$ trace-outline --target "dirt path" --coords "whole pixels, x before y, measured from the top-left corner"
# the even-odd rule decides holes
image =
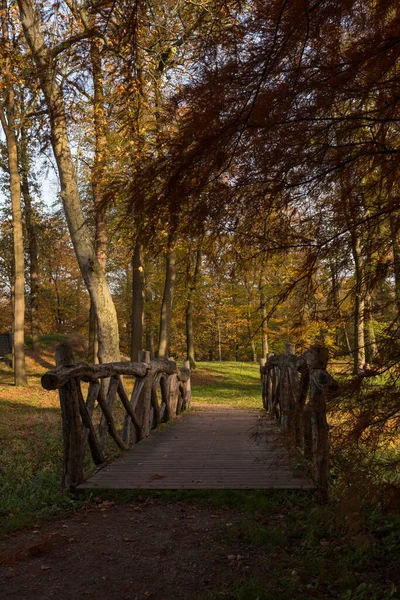
[[[239,523],[242,517],[234,509],[206,507],[178,502],[171,503],[155,500],[148,500],[144,502],[126,505],[105,501],[92,502],[83,509],[65,517],[7,537],[0,544],[0,587],[2,600],[15,600],[55,598],[62,600],[93,598],[100,600],[176,600],[209,597],[209,591],[227,582],[249,577],[253,569],[260,570],[255,557],[244,551],[239,542],[233,545],[225,534],[227,529]]]

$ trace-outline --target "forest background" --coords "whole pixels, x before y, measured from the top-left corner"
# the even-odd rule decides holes
[[[80,335],[90,360],[118,361],[121,353],[135,360],[143,347],[162,357],[219,360],[255,360],[271,351],[280,352],[288,339],[304,350],[313,342],[327,345],[335,357],[344,357],[356,377],[349,380],[340,402],[352,401],[346,436],[373,441],[378,449],[395,435],[399,423],[398,382],[399,370],[400,252],[398,167],[399,159],[399,6],[393,1],[358,2],[354,0],[243,2],[115,0],[64,1],[1,0],[0,89],[2,211],[0,237],[0,331],[13,330],[15,384],[26,384],[24,351],[26,342],[38,350],[42,334],[56,332]],[[54,170],[61,189],[51,208],[43,201],[42,181]]]

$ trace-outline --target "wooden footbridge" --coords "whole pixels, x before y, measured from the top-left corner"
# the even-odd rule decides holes
[[[59,389],[64,439],[63,485],[67,490],[86,489],[211,489],[215,488],[250,489],[327,489],[329,467],[328,454],[328,433],[325,407],[326,395],[336,386],[326,370],[327,356],[325,349],[315,347],[298,358],[290,352],[285,355],[273,355],[261,364],[262,403],[264,410],[240,410],[224,405],[201,406],[191,403],[190,369],[187,362],[182,370],[171,360],[150,360],[149,353],[143,353],[143,362],[115,363],[98,365],[76,364],[70,347],[64,343],[57,348],[57,368],[41,377],[44,389]],[[127,392],[130,381],[133,385],[131,392]],[[122,456],[115,459],[117,449]]]

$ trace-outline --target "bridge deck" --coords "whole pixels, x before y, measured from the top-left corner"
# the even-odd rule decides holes
[[[128,453],[94,475],[77,489],[218,489],[313,489],[316,485],[303,472],[293,472],[287,450],[280,441],[276,425],[265,418],[265,414],[257,410],[240,410],[224,406],[195,407],[193,412],[184,415],[138,444]]]

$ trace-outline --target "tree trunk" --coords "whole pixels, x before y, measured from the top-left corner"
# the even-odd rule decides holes
[[[16,386],[23,386],[27,385],[25,361],[24,338],[25,292],[23,235],[21,205],[21,196],[20,181],[18,167],[18,161],[17,140],[13,126],[13,115],[7,110],[7,116],[1,107],[0,110],[0,117],[6,138],[8,161],[10,180],[10,189],[12,208],[13,242],[14,260],[14,299],[13,322],[13,346],[14,380]]]
[[[132,261],[132,320],[131,343],[131,361],[138,361],[138,354],[143,348],[143,335],[144,301],[144,282],[143,259],[143,254],[142,247],[139,241],[137,239],[135,246]]]
[[[354,325],[354,372],[357,373],[360,367],[363,367],[365,363],[365,348],[364,325],[365,299],[366,292],[365,287],[365,273],[362,256],[360,239],[356,230],[352,228],[351,232],[352,252],[355,265],[355,302]]]
[[[398,314],[400,315],[400,217],[397,211],[390,214],[390,223],[391,237],[393,256],[393,261],[394,265],[393,267],[395,286],[395,297],[397,309]]]
[[[93,109],[94,131],[95,135],[94,156],[91,176],[92,184],[92,192],[95,215],[95,250],[97,259],[105,274],[106,268],[108,235],[106,221],[106,208],[103,201],[103,197],[106,138],[106,119],[104,107],[104,98],[101,55],[99,49],[99,43],[96,38],[90,41],[90,51],[94,96]],[[94,363],[98,363],[98,330],[96,313],[93,301],[91,299],[90,304],[89,327],[89,354]]]
[[[250,342],[252,354],[252,358],[253,362],[257,362],[257,357],[255,343],[253,333],[252,335],[251,319],[250,304],[247,309],[247,325],[249,341]]]
[[[153,321],[151,307],[152,299],[152,295],[150,290],[146,288],[145,294],[145,328],[146,350],[150,350],[150,357],[154,359],[155,353],[155,348],[153,326]],[[145,286],[146,287],[147,283],[146,281]]]
[[[5,92],[4,107],[0,105],[0,119],[6,139],[8,164],[10,180],[10,190],[12,211],[14,266],[14,299],[13,322],[13,348],[14,380],[16,386],[23,386],[27,385],[25,362],[24,337],[25,302],[24,258],[23,235],[21,204],[21,189],[18,162],[18,152],[15,117],[15,103],[11,67],[7,53],[12,51],[9,45],[7,19],[8,14],[7,2],[3,0],[1,5],[2,11],[2,29],[3,41],[6,47],[6,58],[3,67],[7,84]]]
[[[173,249],[169,249],[166,255],[166,274],[163,298],[162,302],[160,320],[160,327],[158,351],[158,357],[163,359],[168,357],[169,353],[170,333],[172,313],[173,297],[176,275],[176,251]]]
[[[28,238],[29,258],[30,292],[30,306],[31,326],[32,346],[34,351],[38,351],[40,339],[40,330],[38,314],[39,307],[38,303],[39,281],[38,283],[39,270],[36,233],[34,219],[28,174],[29,173],[28,145],[25,128],[21,127],[21,151],[20,155],[21,175],[21,188],[24,201],[26,229]]]
[[[221,332],[221,326],[219,318],[217,322],[218,340],[218,357],[220,363],[222,360],[222,351]]]
[[[200,241],[196,254],[196,258],[193,276],[190,278],[189,267],[189,260],[188,262],[187,283],[189,287],[187,296],[186,313],[186,335],[187,359],[190,363],[190,368],[194,370],[196,366],[195,361],[194,339],[193,328],[193,296],[197,288],[201,268],[202,250],[201,243]]]
[[[342,317],[340,305],[340,298],[339,283],[337,273],[337,268],[333,261],[330,261],[331,280],[332,288],[332,301],[334,316],[339,322],[343,322]],[[337,333],[336,344],[339,350],[340,346],[340,331],[342,330],[343,334],[344,342],[349,355],[353,354],[350,343],[349,337],[347,331],[345,323],[341,328],[342,329],[337,328]]]
[[[268,328],[268,320],[266,300],[266,296],[263,289],[265,282],[262,276],[259,283],[260,297],[261,324],[261,330],[262,352],[262,357],[265,358],[268,356],[269,351]]]
[[[120,357],[118,324],[115,308],[105,277],[103,269],[97,258],[91,239],[91,235],[83,212],[78,190],[75,171],[68,139],[64,101],[61,89],[57,81],[52,55],[45,43],[40,27],[39,16],[36,12],[32,0],[18,0],[21,21],[26,39],[36,65],[37,73],[50,113],[51,141],[58,168],[61,187],[61,196],[71,237],[82,275],[90,295],[97,318],[99,345],[99,362],[118,361]]]
[[[376,340],[374,321],[373,312],[373,305],[371,295],[367,293],[365,301],[364,324],[366,347],[366,362],[370,364],[374,363],[378,353],[378,350]]]
[[[96,314],[92,300],[90,298],[89,319],[89,349],[88,353],[90,362],[94,364],[98,364],[98,346],[97,323]]]

